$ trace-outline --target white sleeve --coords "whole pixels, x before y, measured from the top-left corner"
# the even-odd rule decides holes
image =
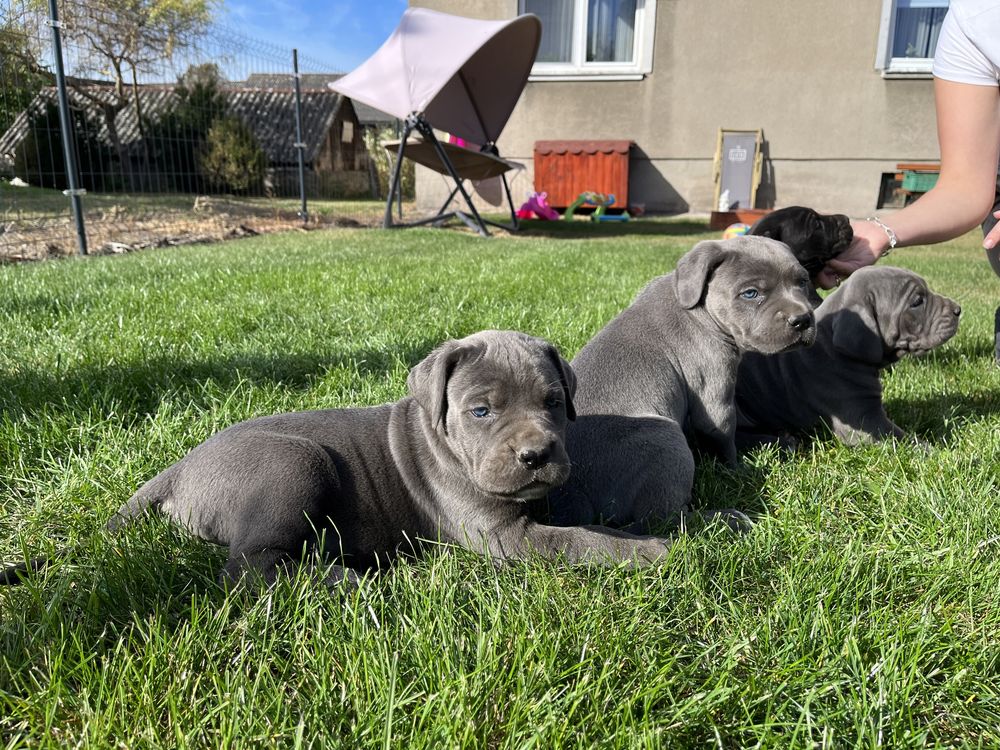
[[[998,82],[996,73],[988,58],[969,38],[963,30],[955,13],[949,10],[942,24],[936,47],[932,71],[934,76],[941,79],[963,83],[997,86]]]

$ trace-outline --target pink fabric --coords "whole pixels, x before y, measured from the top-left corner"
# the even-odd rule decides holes
[[[547,192],[536,192],[530,194],[528,200],[518,209],[517,216],[520,218],[531,218],[532,215],[537,215],[539,218],[547,220],[558,220],[561,215],[547,204]]]

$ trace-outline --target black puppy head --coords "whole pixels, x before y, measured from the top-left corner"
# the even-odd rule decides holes
[[[764,216],[751,227],[749,234],[777,239],[787,245],[813,279],[824,268],[827,262],[838,255],[849,246],[853,239],[853,231],[848,217],[842,214],[822,215],[809,207],[793,206],[776,210]]]
[[[889,366],[908,354],[922,354],[946,342],[957,332],[961,307],[953,300],[931,292],[923,279],[912,271],[888,266],[872,266],[855,271],[824,304],[831,307],[832,346],[842,356],[879,367]]]
[[[570,366],[549,342],[514,331],[484,331],[459,340],[447,341],[411,370],[408,380],[410,392],[430,418],[430,422],[473,483],[483,491],[519,500],[540,496],[569,477],[569,460],[564,447],[566,421],[576,418],[572,402],[577,382]]]

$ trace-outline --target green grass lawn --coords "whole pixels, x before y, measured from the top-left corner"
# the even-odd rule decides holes
[[[760,516],[754,530],[740,538],[715,528],[677,539],[667,564],[652,570],[568,568],[537,561],[497,566],[468,552],[447,550],[398,565],[345,599],[297,578],[259,596],[223,592],[214,581],[225,554],[156,520],[109,538],[101,525],[140,484],[225,425],[277,411],[385,403],[404,395],[407,370],[441,340],[486,328],[513,328],[550,338],[569,358],[653,276],[667,272],[695,241],[711,236],[696,225],[635,222],[631,227],[577,227],[488,240],[449,230],[341,230],[264,236],[242,241],[0,268],[0,558],[8,561],[71,546],[76,551],[21,587],[0,591],[0,747],[204,747],[428,748],[938,746],[1000,746],[1000,369],[992,364],[993,313],[1000,291],[974,234],[937,247],[897,251],[890,260],[913,269],[965,307],[957,338],[924,360],[903,362],[885,378],[889,415],[930,444],[926,452],[906,442],[848,449],[822,437],[791,456],[759,451],[736,473],[710,462],[700,467],[695,490],[699,506],[738,506]]]

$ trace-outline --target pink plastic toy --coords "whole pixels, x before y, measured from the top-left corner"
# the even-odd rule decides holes
[[[527,201],[516,212],[519,219],[532,218],[532,213],[541,219],[550,220],[559,220],[560,214],[547,204],[547,192],[533,192],[529,196]]]

